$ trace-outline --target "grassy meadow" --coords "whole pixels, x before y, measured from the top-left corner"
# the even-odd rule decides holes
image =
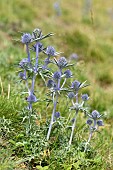
[[[53,5],[55,1],[51,0],[0,0],[0,118],[1,116],[0,123],[1,132],[0,139],[0,170],[29,170],[27,169],[36,170],[81,170],[113,170],[113,91],[113,0],[94,0],[89,11],[85,12],[84,0],[60,0],[61,12],[61,16],[57,15]],[[41,120],[37,120],[36,124],[41,126],[44,132],[42,135],[37,135],[33,142],[33,147],[31,144],[23,146],[23,141],[26,142],[24,134],[24,124],[22,124],[22,116],[25,115],[24,107],[26,106],[25,96],[20,93],[25,90],[24,88],[24,84],[19,82],[18,73],[18,64],[22,58],[26,58],[25,48],[22,44],[13,40],[20,38],[21,34],[17,31],[28,32],[32,32],[35,28],[39,28],[46,34],[51,32],[56,34],[44,41],[45,46],[51,45],[55,47],[56,51],[61,51],[68,61],[72,53],[76,53],[78,57],[77,63],[74,59],[70,62],[74,63],[71,69],[73,73],[73,77],[71,81],[76,79],[82,82],[86,80],[90,85],[83,91],[89,94],[90,98],[88,102],[91,111],[94,110],[98,110],[103,116],[104,125],[99,129],[99,133],[95,133],[91,141],[89,152],[85,155],[82,151],[82,139],[86,141],[88,137],[88,131],[85,132],[85,121],[87,120],[80,116],[77,123],[77,131],[76,129],[71,150],[67,153],[64,147],[68,139],[63,136],[67,133],[62,134],[59,128],[57,133],[59,133],[61,137],[60,142],[55,138],[50,139],[49,144],[44,141],[44,137],[47,133],[44,126],[47,118],[49,119],[52,111],[52,105],[46,107],[46,102],[39,102],[33,105]],[[40,77],[38,77],[35,86],[36,90],[36,94],[40,99],[44,99],[46,88]],[[58,106],[62,116],[68,117],[68,109],[67,105],[68,100],[63,101],[65,96],[62,95]],[[37,141],[38,143],[38,155],[35,161],[33,155],[34,151],[30,152]],[[75,150],[77,146],[79,149]],[[41,59],[43,61],[43,55]],[[56,132],[54,131],[53,136]]]

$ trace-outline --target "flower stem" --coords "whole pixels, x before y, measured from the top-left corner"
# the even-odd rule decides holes
[[[87,146],[89,143],[92,137],[94,130],[96,127],[96,120],[94,120],[94,125],[92,126],[90,126],[90,132],[88,140],[86,143],[84,151],[85,153],[87,149]]]
[[[26,88],[28,89],[28,93],[30,96],[30,90],[28,85],[27,74],[25,69],[24,72],[26,78],[25,82],[26,84]]]
[[[36,59],[35,68],[35,72],[37,72],[38,65],[38,61],[39,49],[39,43],[37,41],[36,46]]]
[[[79,109],[78,111],[78,108],[76,108],[76,110],[74,118],[75,119],[73,125],[72,124],[72,129],[70,138],[69,143],[69,148],[70,146],[71,145],[74,132],[74,130],[76,125],[76,121]],[[76,91],[76,104],[78,104],[78,91]],[[74,101],[73,104],[74,106]]]
[[[32,104],[29,104],[30,111],[29,109],[28,114],[28,125],[26,130],[26,134],[29,136],[30,135],[31,127],[31,120],[32,108]]]
[[[58,83],[57,88],[60,89],[60,85],[61,79],[62,78],[58,79]]]
[[[34,89],[36,76],[35,73],[32,78],[32,82],[31,89],[31,94],[33,94],[34,93]]]
[[[59,90],[60,88],[61,78],[59,79],[58,80],[58,85],[57,86]],[[62,75],[62,69],[59,69],[60,74]]]
[[[72,124],[72,129],[70,138],[69,143],[69,147],[71,145],[74,132],[75,127],[76,125],[76,121],[78,113],[78,111],[77,109],[75,115],[74,120],[75,118],[73,125]]]
[[[63,88],[65,84],[67,79],[65,78],[63,83],[61,87],[62,88]]]
[[[90,132],[88,140],[85,145],[84,153],[85,151],[86,153],[87,147],[87,146],[89,143],[92,137],[93,131],[91,129]]]
[[[53,101],[54,105],[53,112],[52,113],[51,120],[49,128],[47,135],[47,140],[49,140],[50,135],[52,127],[53,122],[54,120],[54,116],[56,109],[58,97],[58,93],[56,91],[56,99]],[[53,97],[54,99],[54,94]]]
[[[31,60],[30,57],[30,53],[28,43],[26,45],[26,50],[28,57],[28,61],[30,64]]]

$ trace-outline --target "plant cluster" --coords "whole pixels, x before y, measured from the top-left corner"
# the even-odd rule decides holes
[[[42,79],[48,78],[48,80],[46,84],[50,91],[49,95],[52,97],[53,107],[51,118],[47,135],[47,140],[49,140],[52,128],[52,126],[56,120],[56,119],[60,117],[60,113],[57,109],[58,99],[63,91],[68,94],[68,98],[72,101],[72,105],[69,110],[75,110],[75,114],[72,123],[73,121],[72,129],[69,142],[69,146],[71,145],[74,132],[76,123],[77,116],[79,111],[81,111],[85,112],[85,114],[91,118],[87,120],[87,123],[90,127],[90,133],[88,141],[88,144],[90,140],[93,132],[97,129],[96,125],[101,126],[103,126],[103,122],[102,120],[98,120],[101,116],[97,110],[93,111],[90,115],[84,106],[84,104],[89,98],[88,94],[82,94],[81,98],[82,102],[79,102],[79,91],[83,88],[87,86],[86,81],[82,83],[77,80],[73,81],[71,85],[69,87],[65,87],[65,85],[68,79],[72,77],[72,72],[66,68],[73,65],[67,63],[69,62],[67,60],[65,57],[61,57],[58,59],[55,57],[61,53],[56,52],[56,51],[53,46],[44,47],[41,41],[42,40],[49,37],[53,35],[52,33],[46,34],[48,35],[43,35],[41,30],[40,29],[36,29],[31,33],[33,34],[27,33],[22,33],[21,39],[20,41],[27,46],[26,47],[27,58],[22,59],[22,61],[20,61],[19,66],[22,69],[19,73],[21,80],[25,81],[26,87],[28,91],[28,96],[26,100],[27,100],[28,104],[28,110],[30,110],[29,119],[29,127],[30,125],[30,117],[32,113],[32,105],[33,103],[38,101],[38,100],[35,94],[35,89],[34,91],[36,76],[40,75],[44,78]],[[39,62],[39,55],[41,52],[45,54],[47,56],[44,61],[44,64],[41,65]],[[52,72],[52,69],[48,67],[50,63],[54,64],[57,68],[55,72]],[[35,58],[31,58],[30,50],[34,51],[35,53]],[[31,87],[28,82],[28,81],[31,81]],[[93,121],[94,121],[94,125],[92,126]],[[32,43],[32,47],[30,46]]]
[[[50,46],[44,47],[44,43],[41,41],[53,35],[53,32],[43,36],[41,29],[36,29],[31,33],[21,33],[22,35],[19,41],[20,42],[25,45],[27,57],[22,59],[18,64],[19,72],[19,77],[25,86],[26,90],[27,91],[21,92],[27,94],[26,101],[27,105],[20,114],[22,123],[21,122],[20,128],[22,132],[14,138],[14,142],[13,140],[8,141],[16,147],[14,147],[19,156],[27,157],[23,162],[29,162],[33,164],[33,165],[37,162],[39,166],[39,161],[43,163],[43,162],[48,165],[46,158],[50,156],[50,152],[55,145],[60,148],[58,154],[62,156],[62,152],[66,151],[66,153],[60,162],[64,163],[63,162],[67,156],[72,155],[73,158],[73,151],[71,152],[70,150],[73,145],[78,148],[77,153],[78,155],[78,149],[80,153],[86,152],[84,154],[88,151],[89,146],[88,146],[94,132],[97,131],[99,126],[103,126],[103,121],[99,119],[103,116],[96,110],[90,112],[87,107],[87,102],[90,98],[88,94],[80,92],[89,85],[85,82],[81,82],[77,80],[72,81],[74,78],[71,70],[70,69],[74,64],[70,64],[64,56],[58,56],[62,53],[56,51],[54,47]],[[85,145],[81,144],[74,144],[73,140],[77,122],[80,114],[84,112],[85,118],[87,117],[86,123],[89,128],[89,137]],[[34,109],[33,104],[37,102],[45,102],[46,100],[48,106],[51,102],[52,109],[51,118],[49,123],[49,118],[44,122]],[[47,98],[43,100],[37,97],[36,88],[36,82],[40,75],[45,84],[47,91]],[[63,115],[58,106],[60,105],[60,99],[61,97],[70,103],[69,112],[68,118],[61,115]],[[4,134],[8,128],[5,129],[5,119],[2,119],[3,129]],[[22,141],[24,137],[26,137],[26,141]],[[45,57],[42,62],[42,56],[46,56]],[[27,130],[23,131],[23,126]],[[20,149],[18,152],[18,147]]]

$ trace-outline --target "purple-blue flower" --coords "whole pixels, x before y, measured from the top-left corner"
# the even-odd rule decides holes
[[[56,51],[55,51],[54,47],[50,46],[48,46],[46,50],[46,54],[50,56],[54,56]]]
[[[54,71],[53,78],[58,80],[59,79],[61,78],[61,73],[58,71],[56,71],[55,73]]]
[[[47,87],[51,88],[55,86],[55,82],[52,80],[48,80],[47,85]]]
[[[75,53],[74,53],[70,55],[70,59],[73,60],[78,60],[78,55]]]
[[[89,98],[88,94],[83,94],[81,97],[83,101],[87,101]]]
[[[75,97],[75,96],[74,92],[69,92],[68,95],[69,99],[71,99]]]
[[[75,118],[71,119],[71,122],[74,123],[75,122]]]
[[[86,123],[89,125],[90,125],[94,122],[90,119],[88,119]]]
[[[21,60],[19,64],[19,66],[23,68],[25,66],[28,64],[28,58],[25,58]]]
[[[94,110],[95,111],[92,111],[91,115],[93,119],[97,119],[100,118],[100,113],[98,111]]]
[[[43,49],[43,44],[40,42],[38,42],[38,49],[40,53]],[[34,50],[36,53],[36,48],[37,44],[36,44],[34,45],[33,46]]]
[[[104,126],[103,121],[102,120],[98,120],[97,123],[98,126]]]
[[[60,59],[59,57],[58,63],[58,67],[61,69],[67,66],[67,61],[65,57],[61,57]]]
[[[72,73],[69,69],[64,72],[64,73],[66,77],[67,78],[68,78],[72,77]]]
[[[72,82],[72,84],[71,88],[76,91],[80,89],[79,88],[81,84],[79,81],[75,80],[76,81]]]
[[[23,44],[27,44],[31,42],[32,37],[30,33],[24,33],[21,37],[21,41]]]
[[[57,118],[61,117],[60,116],[60,112],[55,112],[54,116]]]
[[[26,74],[22,72],[21,73],[20,71],[19,76],[22,80],[26,80]]]
[[[36,102],[37,102],[37,99],[35,95],[34,94],[30,94],[27,98],[27,102],[31,103]]]
[[[49,58],[46,58],[44,61],[46,66],[47,66],[50,62]]]

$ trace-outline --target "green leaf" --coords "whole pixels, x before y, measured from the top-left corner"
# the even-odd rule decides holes
[[[16,142],[14,140],[10,139],[9,142],[14,145],[16,145]]]
[[[43,167],[39,165],[35,167],[38,169],[36,170],[49,170],[49,167],[47,166]]]
[[[80,170],[80,165],[82,165],[82,163],[79,159],[77,162],[72,165],[78,170]]]
[[[25,145],[21,142],[17,142],[16,145],[16,147],[20,147]]]
[[[63,164],[64,170],[71,170],[72,169],[72,165],[69,165]]]

